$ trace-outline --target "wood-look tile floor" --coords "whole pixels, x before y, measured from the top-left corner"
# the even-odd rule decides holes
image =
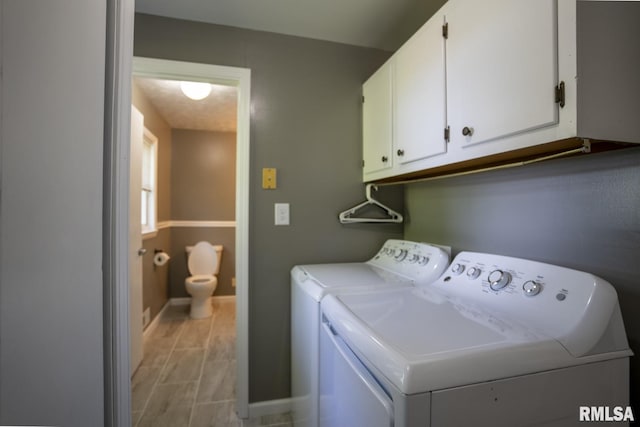
[[[189,306],[171,306],[165,311],[156,328],[144,341],[144,358],[132,379],[132,426],[139,427],[227,427],[292,426],[289,414],[262,417],[258,419],[242,420],[237,418],[235,411],[236,358],[235,353],[235,300],[213,300],[213,313],[212,318],[197,320],[189,319]]]

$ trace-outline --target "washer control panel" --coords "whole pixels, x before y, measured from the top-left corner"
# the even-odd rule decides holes
[[[447,282],[454,280],[478,280],[485,292],[493,291],[494,295],[502,291],[511,294],[521,291],[523,295],[530,297],[536,296],[540,294],[544,288],[545,274],[545,270],[552,266],[545,265],[545,269],[538,266],[538,271],[532,271],[527,273],[517,270],[512,264],[502,262],[481,260],[477,259],[458,259],[458,256],[447,271],[450,274],[442,279]],[[564,296],[560,300],[564,301],[568,292],[568,289],[562,289],[558,292]]]
[[[516,323],[530,327],[549,336],[562,338],[567,346],[575,345],[577,354],[585,346],[589,335],[598,331],[588,329],[591,322],[607,325],[615,309],[619,311],[616,292],[608,282],[591,274],[562,267],[533,261],[496,255],[470,252],[460,252],[440,278],[429,287],[443,293],[446,299],[502,314],[506,316]],[[580,344],[570,343],[574,337]],[[584,331],[577,331],[584,326]]]
[[[368,261],[369,264],[394,273],[413,281],[417,285],[430,283],[442,274],[449,264],[449,252],[443,248],[429,244],[402,240],[391,239],[386,241],[384,245],[372,259]]]

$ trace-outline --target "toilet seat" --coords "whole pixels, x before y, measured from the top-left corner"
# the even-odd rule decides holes
[[[192,276],[190,282],[196,284],[205,284],[211,282],[212,278],[212,276]]]
[[[214,276],[218,266],[218,257],[215,248],[207,242],[198,242],[193,248],[188,258],[188,269],[192,276],[192,277],[201,275],[204,276]]]
[[[199,286],[209,286],[213,284],[217,284],[217,277],[214,275],[194,275],[186,278],[185,283],[194,285]]]

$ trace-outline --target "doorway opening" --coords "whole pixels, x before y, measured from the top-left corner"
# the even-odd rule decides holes
[[[235,216],[233,221],[218,221],[191,219],[182,217],[175,219],[160,218],[157,229],[169,228],[187,232],[191,237],[180,237],[179,241],[208,240],[205,232],[202,239],[193,238],[193,230],[198,228],[210,231],[214,229],[235,228],[235,234],[228,246],[229,251],[234,246],[235,262],[230,266],[225,264],[224,247],[219,280],[226,282],[219,283],[217,287],[222,294],[229,294],[235,290],[235,359],[236,369],[235,392],[235,409],[239,417],[248,418],[248,252],[249,151],[250,70],[239,68],[145,58],[134,58],[132,70],[134,79],[175,83],[182,81],[203,82],[210,83],[222,91],[231,88],[237,101],[236,111],[235,148],[235,177],[234,206]],[[171,244],[178,267],[168,280],[168,286],[176,287],[180,280],[175,277],[188,275],[186,268],[187,253],[177,254],[176,247],[182,243]],[[197,130],[181,130],[176,133],[182,138],[198,139],[203,131]],[[131,342],[121,344],[127,346],[130,350],[134,350],[137,333],[130,327]],[[129,251],[133,257],[140,249],[150,251],[143,244],[139,246],[130,243]],[[131,322],[147,317],[131,312]],[[187,298],[174,298],[171,302],[188,303]],[[130,375],[134,373],[136,366],[131,358]],[[168,250],[163,247],[154,247],[151,251],[160,250]],[[132,274],[136,267],[130,262],[129,267]],[[139,90],[134,81],[134,93]],[[184,290],[184,276],[181,283]],[[174,289],[171,294],[180,293]],[[161,164],[157,171],[161,174]],[[158,309],[150,317],[157,315]],[[157,87],[151,91],[162,90]],[[193,241],[185,246],[197,243]],[[173,182],[170,188],[175,188]],[[230,254],[226,257],[231,260]]]

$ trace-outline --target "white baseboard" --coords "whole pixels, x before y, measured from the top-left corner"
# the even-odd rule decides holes
[[[191,297],[181,297],[179,298],[171,298],[169,302],[172,306],[190,305],[191,301]],[[213,296],[212,299],[214,301],[235,301],[236,297],[235,295],[222,295],[220,296]]]
[[[179,298],[171,298],[170,301],[169,301],[172,306],[176,306],[189,305],[191,302],[191,298],[189,297],[183,297]]]
[[[212,297],[213,301],[235,301],[236,297],[235,295],[225,295],[215,296],[215,295]]]
[[[291,411],[292,407],[292,403],[291,398],[285,398],[287,399],[282,399],[267,401],[251,403],[249,405],[249,418],[256,418],[267,415],[274,415],[278,414],[287,413]]]

